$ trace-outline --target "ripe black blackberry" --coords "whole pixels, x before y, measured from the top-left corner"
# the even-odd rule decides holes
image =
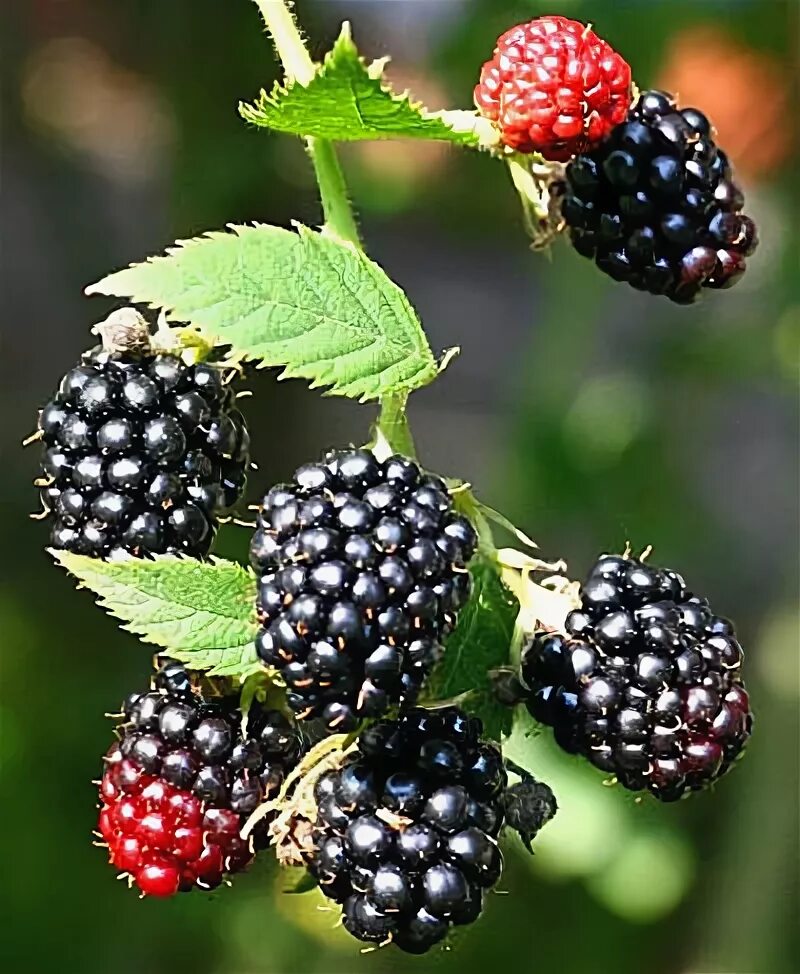
[[[729,770],[742,751],[751,732],[752,719],[740,672],[743,656],[732,622],[713,613],[705,599],[691,593],[677,572],[652,568],[637,559],[604,554],[596,563],[582,589],[582,607],[567,616],[566,635],[540,633],[523,652],[522,679],[530,691],[527,707],[536,719],[553,727],[558,744],[568,752],[582,754],[603,771],[614,773],[624,786],[632,790],[646,789],[665,802],[703,788]]]
[[[725,153],[715,145],[709,120],[695,108],[678,109],[672,96],[660,91],[642,92],[630,111],[627,121],[613,129],[609,137],[594,151],[576,157],[567,168],[567,182],[562,211],[574,246],[582,255],[593,259],[605,273],[638,289],[664,295],[681,304],[693,303],[702,288],[726,288],[735,284],[746,270],[745,257],[754,251],[758,241],[754,222],[741,213],[744,201]]]
[[[42,502],[52,521],[51,546],[106,559],[124,552],[138,556],[174,552],[202,558],[211,547],[219,514],[234,504],[244,491],[250,438],[242,415],[234,406],[234,395],[219,366],[208,363],[187,365],[177,356],[150,352],[146,338],[123,350],[94,349],[83,356],[80,365],[68,372],[54,398],[41,411],[38,427],[44,445],[40,479]]]
[[[217,887],[225,875],[242,871],[252,860],[255,848],[266,846],[268,820],[262,819],[248,842],[239,835],[245,820],[263,800],[275,797],[286,772],[292,769],[301,751],[301,736],[281,712],[262,709],[257,703],[251,708],[246,737],[241,734],[241,718],[235,699],[205,700],[193,691],[188,673],[180,664],[168,663],[158,672],[151,692],[131,695],[126,701],[118,740],[105,757],[105,772],[100,783],[101,808],[98,829],[108,846],[110,863],[127,874],[144,894],[158,896]]]
[[[395,720],[376,723],[359,736],[358,749],[339,770],[325,772],[316,785],[317,818],[309,867],[324,894],[342,905],[344,927],[356,938],[370,942],[391,941],[407,953],[422,954],[444,938],[450,926],[473,923],[481,913],[485,892],[499,880],[503,861],[496,839],[503,822],[502,794],[508,779],[497,747],[481,740],[482,722],[453,707],[430,711],[415,709]]]
[[[466,566],[476,547],[476,533],[467,519],[455,513],[445,483],[438,477],[423,473],[413,460],[396,455],[381,463],[368,449],[329,453],[322,462],[304,465],[295,472],[293,484],[273,486],[262,502],[250,555],[259,580],[258,613],[263,627],[256,646],[261,661],[280,670],[288,688],[288,703],[301,719],[321,716],[330,730],[352,730],[360,717],[379,716],[391,701],[413,701],[427,673],[441,655],[441,641],[455,624],[456,614],[470,594],[470,577]]]

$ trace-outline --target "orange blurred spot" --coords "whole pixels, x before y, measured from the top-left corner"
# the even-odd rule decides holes
[[[47,41],[30,56],[24,66],[21,89],[24,108],[31,123],[82,155],[92,164],[112,178],[133,183],[150,178],[161,169],[173,134],[171,120],[154,86],[141,76],[114,63],[106,51],[90,40],[79,37],[62,37]]]
[[[719,144],[725,150],[739,175],[752,182],[769,175],[790,157],[796,134],[796,114],[790,103],[790,82],[786,68],[775,58],[750,48],[711,25],[687,28],[677,33],[668,46],[658,86],[676,94],[681,107],[696,107],[708,116],[717,130]]]

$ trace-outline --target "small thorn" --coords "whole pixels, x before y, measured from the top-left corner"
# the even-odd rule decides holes
[[[109,848],[108,842],[102,841],[92,841],[92,846],[99,848]]]
[[[32,513],[28,515],[30,519],[39,521],[44,519],[48,517],[51,512],[46,508],[41,511],[36,513]]]
[[[55,483],[55,478],[37,477],[33,482],[34,486],[39,487],[48,487]]]
[[[256,521],[247,521],[237,517],[232,517],[231,522],[235,525],[252,529],[255,529],[256,525]]]
[[[250,465],[250,469],[254,471],[258,471],[259,467],[257,463],[251,461]]]
[[[26,447],[35,442],[43,438],[43,433],[41,430],[37,430],[37,431],[31,434],[22,441],[21,446]]]
[[[235,397],[237,400],[252,397],[254,394],[252,390],[247,389],[236,393]]]

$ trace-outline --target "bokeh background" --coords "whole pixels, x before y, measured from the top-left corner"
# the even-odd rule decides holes
[[[393,54],[390,77],[435,107],[469,107],[473,83],[499,32],[518,21],[556,10],[587,21],[630,58],[639,85],[665,85],[710,113],[743,181],[764,241],[741,285],[685,310],[611,282],[560,242],[549,257],[529,253],[516,198],[502,166],[485,157],[413,142],[348,146],[343,156],[370,251],[409,292],[438,350],[458,343],[464,351],[435,385],[414,397],[411,413],[425,464],[472,481],[484,499],[538,538],[545,555],[566,557],[577,575],[599,549],[654,544],[656,561],[677,567],[739,625],[758,724],[748,757],[713,793],[665,809],[601,786],[601,775],[555,752],[542,737],[528,746],[529,763],[555,787],[562,809],[531,859],[511,844],[501,894],[491,896],[486,917],[452,949],[415,961],[391,950],[362,955],[313,895],[277,896],[285,881],[266,863],[216,895],[141,902],[111,872],[90,838],[96,812],[92,785],[112,730],[102,714],[148,678],[149,651],[113,625],[47,561],[34,488],[37,449],[19,447],[47,396],[90,340],[88,329],[110,306],[81,296],[84,284],[181,238],[234,221],[319,222],[314,185],[299,142],[249,129],[237,119],[236,102],[269,85],[278,72],[254,6],[246,0],[8,0],[0,14],[3,92],[0,401],[3,453],[0,590],[2,758],[0,933],[3,971],[97,974],[325,974],[358,972],[528,970],[566,974],[798,974],[798,552],[797,357],[800,321],[796,88],[798,7],[792,0],[593,0],[301,0],[298,10],[320,56],[348,17],[362,51],[373,58]],[[261,374],[248,405],[259,466],[251,495],[329,444],[365,440],[371,411]],[[243,556],[248,533],[232,526],[221,535],[222,552]]]

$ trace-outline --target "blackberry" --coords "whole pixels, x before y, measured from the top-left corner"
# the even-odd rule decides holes
[[[681,304],[694,303],[702,288],[727,288],[735,285],[746,269],[746,258],[757,246],[756,225],[741,212],[745,201],[724,151],[715,144],[709,120],[695,108],[679,109],[671,96],[658,90],[641,93],[624,123],[617,126],[600,146],[568,164],[563,213],[575,248],[613,278]]]
[[[175,552],[202,558],[210,550],[220,514],[235,503],[244,491],[250,439],[242,414],[235,408],[233,391],[224,381],[221,367],[207,363],[188,365],[175,355],[152,353],[146,344],[123,350],[108,350],[102,346],[84,354],[80,364],[65,375],[55,396],[41,411],[38,427],[44,445],[39,483],[47,517],[52,520],[51,546],[101,558],[112,558],[124,552],[136,556]]]
[[[523,651],[521,676],[530,693],[526,706],[535,719],[552,727],[562,749],[585,756],[597,767],[614,775],[629,790],[646,790],[666,802],[704,788],[729,770],[740,755],[750,735],[752,723],[748,697],[741,678],[742,650],[730,620],[714,614],[707,600],[690,592],[676,571],[656,569],[634,558],[603,554],[594,565],[581,591],[583,605],[566,617],[566,634],[539,633]]]
[[[110,863],[127,875],[143,894],[164,897],[198,888],[211,889],[219,885],[225,875],[241,872],[252,860],[255,848],[267,846],[267,821],[262,819],[247,842],[239,835],[244,822],[262,801],[275,797],[286,772],[296,763],[301,751],[301,739],[293,725],[282,713],[254,705],[250,712],[246,737],[242,736],[240,714],[233,699],[205,700],[192,690],[187,672],[179,664],[169,663],[157,674],[152,691],[127,697],[124,706],[124,721],[118,729],[119,740],[108,751],[99,791],[102,802],[98,830],[108,847]]]
[[[321,463],[309,463],[296,470],[293,483],[273,487],[263,500],[251,548],[251,561],[258,577],[258,613],[262,628],[256,646],[261,661],[280,670],[288,689],[288,703],[301,719],[321,717],[329,730],[350,731],[361,717],[381,716],[391,701],[413,701],[427,673],[442,654],[441,641],[450,632],[471,588],[466,566],[476,547],[476,533],[467,519],[455,513],[445,483],[438,477],[423,473],[414,461],[398,455],[381,462],[367,449],[329,453]]]
[[[497,883],[503,864],[496,838],[503,823],[503,794],[507,776],[497,747],[481,740],[482,723],[454,707],[428,711],[416,708],[394,720],[375,723],[360,736],[357,749],[340,769],[326,772],[316,783],[315,793],[318,809],[309,868],[326,896],[341,904],[344,927],[357,939],[370,942],[391,941],[407,953],[422,954],[444,938],[451,926],[473,923],[480,915],[486,891]]]

